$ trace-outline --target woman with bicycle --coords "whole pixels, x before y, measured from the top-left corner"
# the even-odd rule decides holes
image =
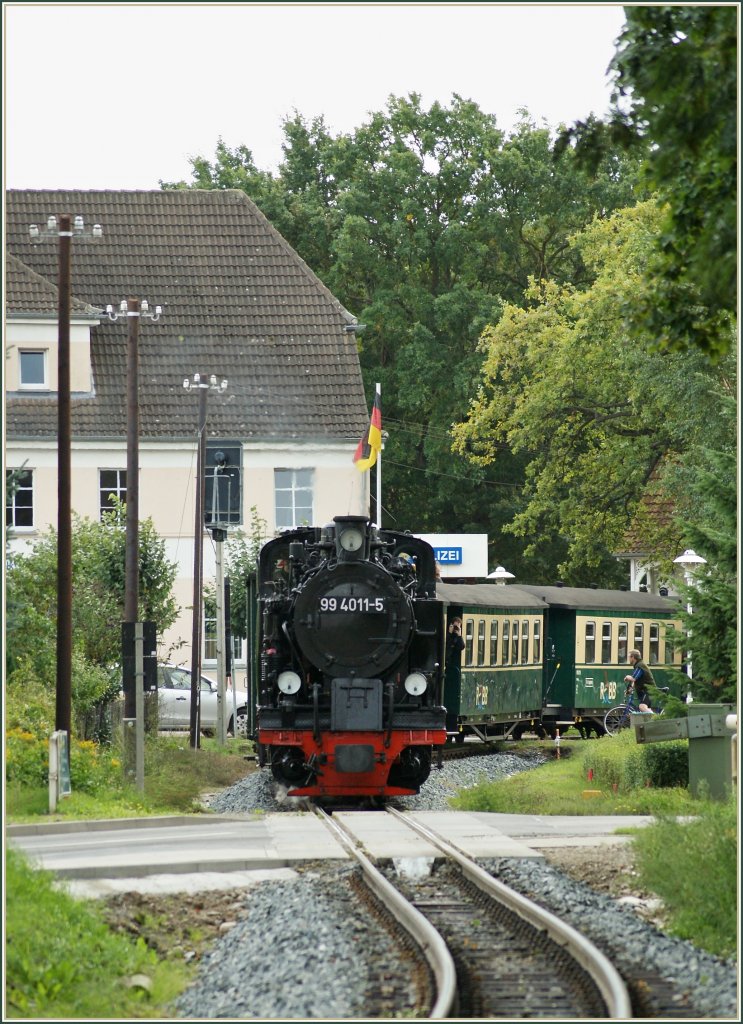
[[[649,687],[654,687],[655,683],[653,675],[642,659],[640,651],[635,649],[629,652],[629,658],[633,668],[632,674],[625,675],[624,681],[628,684],[626,694],[628,698],[634,688],[640,712],[647,712],[651,710],[649,692]]]

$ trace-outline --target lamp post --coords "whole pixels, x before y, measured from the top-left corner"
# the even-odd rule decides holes
[[[199,396],[198,444],[194,537],[194,567],[191,681],[190,734],[190,744],[193,749],[199,748],[200,722],[200,713],[201,623],[203,560],[203,534],[205,522],[204,505],[204,478],[206,443],[206,420],[207,394],[210,389],[222,394],[228,386],[228,380],[222,379],[219,383],[213,374],[208,377],[195,373],[192,378],[186,377],[183,382],[184,390],[198,390]]]
[[[29,232],[32,243],[38,243],[57,236],[59,240],[58,316],[58,446],[57,450],[58,472],[57,620],[55,729],[66,734],[69,742],[71,735],[72,703],[71,699],[72,649],[72,534],[71,511],[71,381],[70,370],[71,300],[71,256],[73,239],[100,239],[103,233],[101,225],[97,224],[87,233],[82,216],[63,214],[58,219],[52,215],[43,229],[36,224],[30,225]]]
[[[487,578],[492,579],[499,585],[505,585],[507,579],[514,579],[515,575],[506,570],[503,566],[497,566],[495,570],[488,574]]]
[[[126,315],[128,324],[127,373],[127,472],[126,495],[126,558],[125,583],[124,622],[138,622],[138,585],[139,581],[138,560],[139,482],[138,446],[139,434],[138,370],[139,366],[138,352],[140,320],[144,318],[157,323],[162,313],[162,306],[156,305],[154,313],[150,311],[148,301],[131,298],[121,301],[118,312],[114,312],[112,304],[105,307],[109,319],[113,322]]]
[[[688,588],[692,587],[694,582],[693,569],[702,565],[707,564],[707,560],[700,556],[692,549],[687,549],[681,555],[674,559],[674,563],[682,566],[684,574],[684,579]],[[687,653],[687,664],[688,676],[690,680],[693,678],[692,669],[692,653],[690,647]],[[687,615],[691,617],[693,610],[691,602],[687,600]],[[692,632],[690,626],[687,630],[687,640],[690,640]],[[688,599],[692,595],[687,594]]]

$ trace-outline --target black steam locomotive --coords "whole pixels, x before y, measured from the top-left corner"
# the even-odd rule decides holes
[[[430,773],[433,750],[446,742],[446,712],[442,705],[444,645],[444,605],[436,599],[435,562],[431,545],[410,535],[374,528],[364,516],[337,517],[328,526],[295,529],[264,545],[259,556],[254,627],[257,653],[256,733],[260,765],[269,764],[274,776],[294,796],[389,796],[415,794]]]

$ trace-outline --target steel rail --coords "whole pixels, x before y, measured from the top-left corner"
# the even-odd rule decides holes
[[[359,864],[369,887],[394,916],[400,924],[415,940],[429,964],[435,979],[437,991],[436,999],[428,1019],[444,1019],[450,1016],[454,1009],[457,992],[456,970],[449,950],[444,940],[422,913],[412,906],[378,870],[359,848],[351,835],[329,815],[320,808],[314,808],[315,812]]]
[[[609,1017],[613,1019],[632,1019],[632,1012],[630,996],[623,980],[609,959],[584,936],[550,912],[529,900],[494,878],[456,847],[425,826],[393,808],[387,807],[386,812],[395,816],[457,863],[465,876],[487,894],[503,903],[511,910],[534,926],[545,931],[555,943],[567,949],[569,953],[588,973],[598,988],[606,1005]]]

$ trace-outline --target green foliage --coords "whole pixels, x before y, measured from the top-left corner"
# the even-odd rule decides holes
[[[231,600],[230,607],[232,636],[247,637],[247,609],[245,597],[249,579],[255,576],[259,552],[267,537],[267,521],[259,516],[256,505],[250,508],[250,523],[247,535],[240,531],[235,531],[228,539],[225,559],[231,587]]]
[[[591,744],[583,756],[583,771],[586,778],[590,770],[593,774],[593,783],[597,788],[623,792],[648,786],[664,788],[688,786],[688,741],[682,740],[649,744],[637,744],[634,731],[630,729],[599,743]]]
[[[10,1018],[100,1019],[102,1015],[121,1019],[151,1017],[153,1013],[161,1013],[186,981],[186,971],[176,963],[158,964],[157,958],[143,943],[109,931],[95,905],[75,900],[65,892],[54,889],[52,873],[32,870],[20,853],[8,848],[6,852],[6,940],[5,951],[6,1007]],[[127,985],[125,980],[136,974],[144,974],[152,980],[152,991]]]
[[[454,428],[455,450],[477,464],[499,467],[505,447],[526,460],[526,503],[506,528],[529,541],[526,553],[530,555],[550,540],[564,539],[568,555],[558,569],[577,581],[593,568],[601,583],[609,568],[651,479],[671,466],[699,440],[722,428],[709,413],[709,392],[734,376],[732,360],[714,370],[700,353],[661,353],[652,345],[629,341],[622,307],[634,294],[647,269],[648,254],[663,213],[650,201],[597,221],[571,239],[595,279],[584,291],[550,282],[535,283],[527,294],[528,308],[507,304],[498,323],[483,332],[482,346],[486,354],[480,391],[471,405],[468,419]],[[663,541],[676,554],[681,530],[672,528]]]
[[[75,516],[73,525],[72,566],[74,584],[72,616],[73,636],[72,691],[73,727],[83,736],[99,736],[105,728],[101,710],[118,690],[120,683],[116,668],[121,656],[121,623],[123,616],[125,581],[125,536],[123,506],[118,506],[98,522]],[[6,670],[9,679],[24,687],[32,683],[34,692],[41,686],[53,691],[56,684],[57,552],[56,532],[51,528],[35,542],[29,553],[13,555],[7,569]],[[159,632],[169,627],[175,620],[179,609],[171,593],[178,567],[166,559],[164,542],[157,535],[150,519],[139,523],[140,616],[155,620]]]
[[[645,155],[644,180],[666,206],[649,269],[648,287],[639,293],[631,314],[634,327],[667,348],[697,347],[718,359],[731,349],[733,338],[729,324],[737,308],[737,220],[736,199],[738,128],[737,93],[738,84],[737,15],[735,5],[640,5],[625,8],[626,23],[612,67],[616,75],[614,113],[607,124],[590,120],[564,132],[557,150],[562,151],[574,140],[581,152],[596,162],[608,148],[638,151]]]
[[[737,883],[738,875],[737,852],[738,819],[736,798],[732,796],[726,801],[705,804],[691,820],[681,821],[665,817],[637,833],[634,840],[638,864],[644,883],[661,897],[670,916],[669,931],[722,957],[734,957],[736,953],[737,923]]]
[[[369,393],[378,380],[382,387],[383,423],[390,434],[385,447],[385,523],[418,530],[484,532],[498,538],[496,557],[523,575],[522,545],[500,529],[520,509],[524,459],[504,450],[495,474],[451,451],[449,425],[463,417],[483,360],[477,341],[485,325],[499,320],[504,298],[519,303],[531,277],[580,282],[591,276],[579,250],[566,246],[567,237],[593,219],[633,200],[634,159],[609,154],[593,172],[582,169],[570,155],[556,167],[552,158],[553,140],[549,129],[535,126],[524,112],[518,128],[506,138],[493,117],[456,93],[448,106],[437,102],[426,108],[415,92],[405,97],[390,97],[384,110],[374,112],[353,133],[331,136],[321,117],[306,122],[298,113],[284,122],[284,160],[273,182],[258,174],[245,147],[229,152],[220,141],[214,163],[194,159],[194,187],[242,187],[335,294],[368,328],[359,338],[361,364]],[[551,547],[531,556],[531,577],[552,579],[557,556]],[[561,556],[566,545],[559,538],[553,543]]]

